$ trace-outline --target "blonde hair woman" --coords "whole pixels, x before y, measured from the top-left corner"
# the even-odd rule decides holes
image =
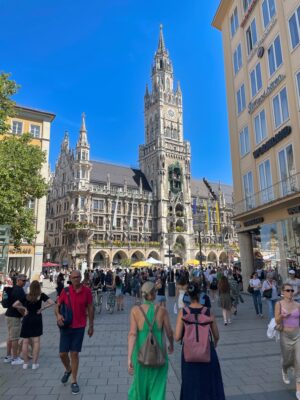
[[[168,348],[169,354],[173,352],[173,334],[167,310],[163,307],[154,304],[156,294],[155,283],[148,281],[143,284],[141,291],[144,303],[140,306],[134,306],[131,311],[130,318],[130,328],[128,338],[128,372],[133,376],[133,382],[129,390],[128,397],[129,400],[151,400],[149,399],[161,400],[165,400],[168,366],[168,360],[165,354],[166,360],[164,365],[159,367],[147,367],[138,362],[138,357],[139,351],[146,341],[149,331],[149,327],[145,319],[145,314],[150,324],[154,322],[153,329],[153,333],[161,349],[163,348],[164,340],[164,331],[169,339],[169,346]]]
[[[23,368],[27,370],[29,361],[28,352],[28,347],[30,339],[33,347],[33,360],[32,369],[37,369],[39,366],[38,361],[40,350],[40,337],[43,333],[42,311],[51,306],[54,305],[54,301],[50,299],[47,295],[41,292],[41,287],[39,281],[35,280],[30,284],[29,292],[23,300],[14,302],[13,307],[21,311],[24,310],[25,315],[22,322],[21,334],[20,335],[22,339],[23,337],[22,352],[24,360]],[[44,307],[42,307],[42,302],[46,303]]]
[[[275,304],[275,319],[277,324],[281,326],[280,339],[280,343],[282,359],[282,376],[285,384],[290,384],[290,380],[288,374],[290,368],[294,368],[296,380],[296,398],[300,400],[300,330],[299,326],[300,318],[300,304],[293,300],[294,290],[291,285],[286,283],[282,287],[282,293],[283,299]]]

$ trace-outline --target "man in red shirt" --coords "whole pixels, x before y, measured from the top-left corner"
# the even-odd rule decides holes
[[[73,270],[70,276],[71,283],[68,288],[70,293],[63,289],[58,299],[55,311],[57,322],[60,327],[60,346],[59,348],[61,360],[65,368],[65,372],[61,380],[62,383],[66,384],[71,374],[72,376],[71,390],[73,394],[78,394],[80,390],[77,382],[77,378],[79,363],[79,352],[81,351],[88,314],[89,323],[88,332],[89,337],[93,336],[94,327],[93,329],[94,314],[91,290],[87,287],[82,285],[81,280],[81,273],[77,270]],[[63,327],[64,316],[60,313],[60,305],[64,303],[68,306],[70,301],[73,314],[71,326],[67,328]]]

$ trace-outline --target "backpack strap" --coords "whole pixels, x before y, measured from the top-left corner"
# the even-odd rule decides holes
[[[152,333],[154,325],[156,318],[156,316],[158,312],[159,307],[160,306],[156,307],[154,317],[152,322],[151,324],[144,310],[140,304],[139,307],[139,308],[143,315],[148,326],[151,333]]]
[[[190,308],[186,306],[182,309],[186,312],[184,313],[188,315],[191,314]]]

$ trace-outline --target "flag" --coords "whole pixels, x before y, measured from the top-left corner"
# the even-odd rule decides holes
[[[149,202],[147,205],[147,213],[145,221],[145,231],[148,231],[149,227],[149,222],[150,208],[151,206]]]
[[[209,231],[210,231],[210,212],[209,207],[207,199],[205,202],[206,218],[206,230]]]
[[[119,198],[118,196],[115,204],[114,214],[113,216],[112,227],[115,228],[117,224],[117,213]]]
[[[133,227],[133,202],[132,200],[131,208],[131,212],[129,225],[129,229],[132,229]]]

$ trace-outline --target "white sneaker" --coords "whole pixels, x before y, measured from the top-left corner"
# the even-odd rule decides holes
[[[12,359],[11,364],[12,365],[20,365],[24,364],[24,360],[23,360],[19,357],[15,359]]]
[[[39,364],[38,363],[34,364],[34,362],[32,365],[32,369],[35,370],[39,368]]]
[[[10,356],[6,356],[5,358],[4,356],[4,361],[2,362],[7,363],[11,363],[12,359],[12,357]]]
[[[26,363],[23,364],[23,369],[28,369],[28,364]]]
[[[287,372],[286,374],[283,369],[282,371],[282,374],[283,382],[288,385],[289,383],[290,385],[290,380]]]
[[[300,391],[298,391],[297,390],[296,395],[297,400],[300,400]]]

